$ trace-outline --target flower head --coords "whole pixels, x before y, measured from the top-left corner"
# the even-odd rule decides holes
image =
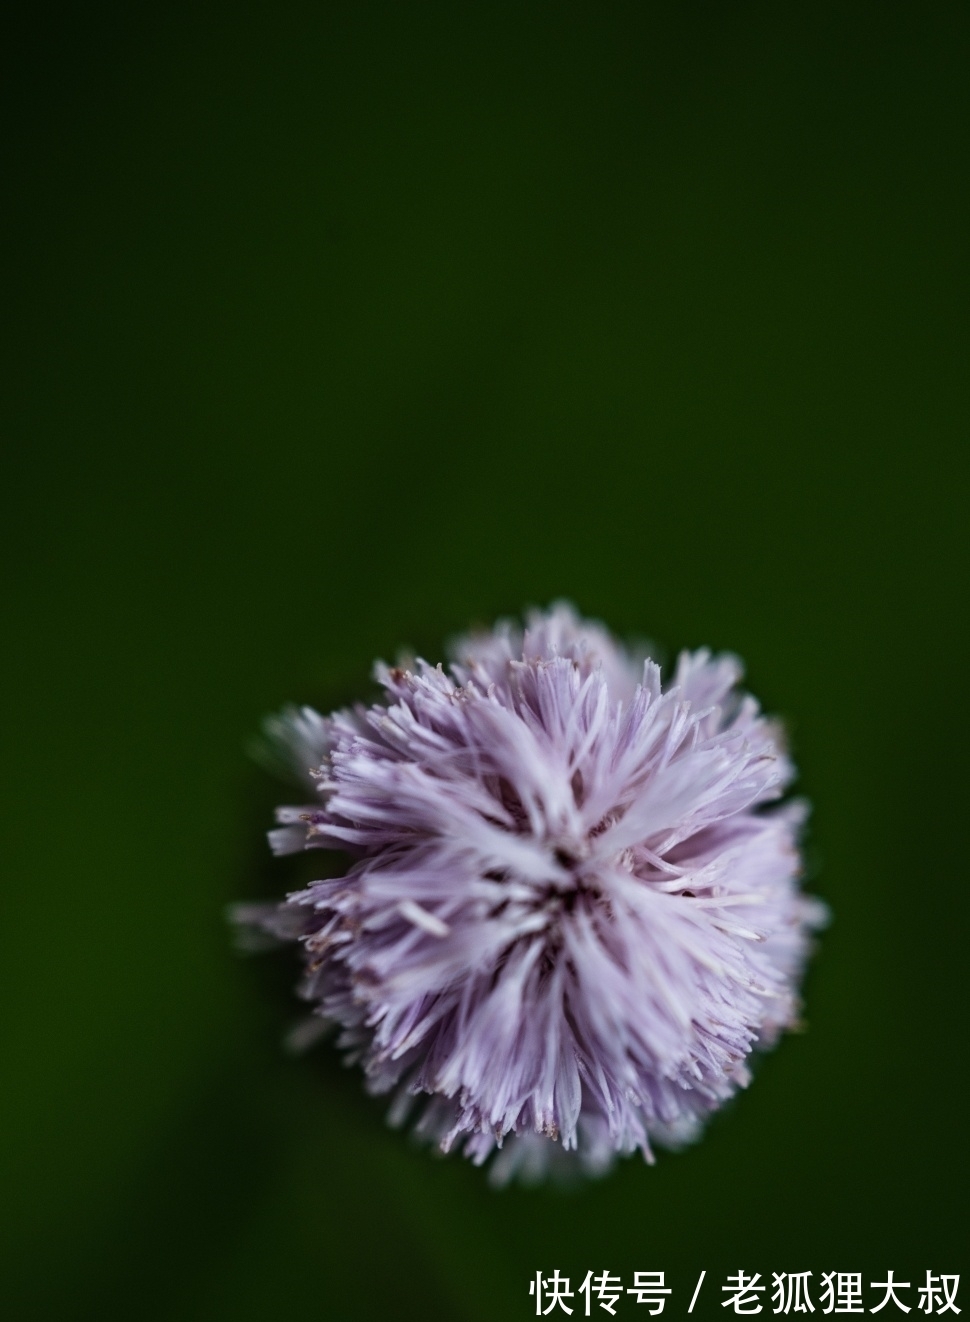
[[[337,849],[354,859],[344,876],[317,881],[273,908],[245,908],[243,919],[303,946],[306,970],[301,992],[324,1022],[340,1026],[339,1045],[363,1067],[371,1091],[397,1093],[391,1117],[400,1120],[418,1103],[417,1131],[482,1163],[494,1152],[493,1177],[538,1176],[557,1162],[604,1170],[616,1154],[684,1141],[749,1077],[746,1062],[754,1048],[769,1046],[798,1013],[796,986],[822,906],[799,893],[797,840],[804,805],[777,802],[794,774],[777,728],[737,686],[742,671],[735,657],[684,652],[667,687],[651,659],[634,660],[602,629],[562,606],[530,616],[524,631],[511,624],[456,642],[448,670],[418,661],[411,668],[376,666],[384,701],[322,717],[309,708],[287,711],[271,728],[314,787],[314,803],[279,809],[273,850]]]

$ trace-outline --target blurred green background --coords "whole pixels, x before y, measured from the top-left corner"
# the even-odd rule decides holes
[[[709,1276],[694,1316],[714,1318],[727,1271],[850,1271],[917,1282],[966,1265],[967,792],[968,8],[954,4],[354,4],[307,7],[30,7],[13,16],[3,46],[3,425],[4,665],[0,1109],[0,1309],[12,1319],[526,1318],[533,1272],[665,1269],[681,1317],[701,1267]],[[813,802],[809,883],[835,910],[807,983],[809,1033],[788,1039],[699,1145],[571,1193],[488,1190],[481,1172],[413,1149],[326,1050],[294,1060],[278,1044],[297,1013],[290,956],[245,961],[232,952],[223,917],[228,901],[286,887],[262,840],[280,790],[253,768],[244,750],[264,714],[293,699],[332,703],[364,690],[371,660],[412,644],[433,659],[456,630],[565,595],[621,633],[738,651],[755,693],[790,722],[804,792]]]

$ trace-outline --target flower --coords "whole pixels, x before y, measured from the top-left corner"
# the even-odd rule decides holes
[[[339,1046],[363,1068],[372,1093],[396,1092],[391,1119],[400,1123],[422,1097],[416,1130],[446,1151],[457,1146],[479,1165],[494,1154],[491,1176],[537,1178],[558,1166],[600,1172],[619,1154],[687,1141],[707,1116],[749,1080],[748,1059],[798,1018],[797,982],[824,908],[799,892],[797,838],[806,807],[778,801],[794,775],[779,729],[737,685],[743,671],[734,656],[684,652],[666,689],[657,664],[624,651],[607,632],[563,604],[529,616],[524,630],[508,622],[455,643],[450,666],[375,667],[385,700],[323,717],[310,708],[288,710],[268,728],[316,790],[313,804],[280,808],[271,846],[279,855],[309,848],[346,851],[354,860],[344,876],[319,880],[274,907],[244,906],[237,917],[279,938],[301,942],[306,964],[301,993],[324,1025],[339,1025]]]

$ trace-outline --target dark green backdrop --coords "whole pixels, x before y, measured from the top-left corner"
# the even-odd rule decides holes
[[[0,1308],[11,1319],[501,1319],[533,1316],[527,1281],[536,1270],[665,1269],[679,1318],[701,1267],[709,1274],[695,1317],[714,1318],[727,1271],[854,1271],[912,1281],[966,1267],[967,807],[968,9],[944,4],[367,4],[24,9],[4,44],[4,634]],[[414,1151],[328,1055],[294,1060],[281,1053],[296,966],[233,955],[222,918],[227,901],[288,884],[264,858],[262,835],[276,791],[248,763],[244,748],[263,715],[288,700],[341,701],[363,687],[371,660],[411,643],[432,657],[455,629],[564,595],[622,633],[740,652],[753,689],[791,724],[803,791],[814,802],[810,881],[836,914],[807,982],[809,1028],[764,1062],[755,1084],[694,1148],[570,1194],[488,1190],[479,1171]]]

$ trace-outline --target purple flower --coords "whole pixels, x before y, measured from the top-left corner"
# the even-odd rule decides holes
[[[530,617],[524,631],[511,624],[456,642],[448,670],[417,661],[412,668],[376,667],[384,701],[322,717],[309,708],[287,711],[269,727],[314,788],[314,803],[279,809],[274,852],[336,848],[354,859],[345,875],[315,882],[275,907],[243,906],[237,918],[304,947],[303,995],[323,1024],[340,1026],[339,1046],[364,1069],[370,1091],[397,1093],[390,1116],[400,1124],[417,1105],[417,1131],[446,1150],[458,1146],[479,1165],[495,1152],[491,1176],[537,1178],[558,1166],[604,1171],[616,1154],[688,1141],[710,1113],[750,1079],[746,1061],[798,1018],[797,982],[824,908],[799,892],[797,839],[805,805],[777,802],[794,775],[778,729],[737,686],[742,670],[735,657],[683,652],[667,689],[654,662],[628,654],[603,630],[562,605]]]

